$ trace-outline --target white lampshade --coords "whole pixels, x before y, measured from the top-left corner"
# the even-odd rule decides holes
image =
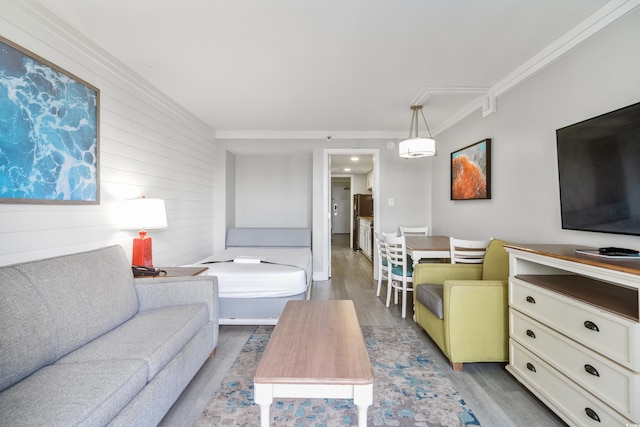
[[[435,140],[431,138],[419,137],[404,140],[399,143],[399,156],[405,158],[413,158],[429,156],[434,156],[436,153]]]
[[[167,221],[165,205],[164,200],[148,198],[144,197],[140,198],[127,200],[123,201],[122,209],[121,228],[126,229],[141,230],[166,228],[168,226]]]
[[[436,155],[435,142],[431,134],[424,114],[422,105],[412,105],[410,109],[412,110],[412,116],[409,134],[409,137],[399,143],[399,156],[405,158],[416,158]],[[421,114],[427,130],[428,137],[419,137],[418,124],[419,122],[418,113]]]

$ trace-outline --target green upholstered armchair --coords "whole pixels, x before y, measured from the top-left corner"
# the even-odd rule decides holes
[[[463,363],[492,361],[497,362],[508,361],[508,291],[509,261],[508,254],[502,246],[508,242],[498,240],[491,240],[483,264],[418,264],[414,270],[414,300],[415,320],[427,333],[445,354],[454,370],[462,370]]]

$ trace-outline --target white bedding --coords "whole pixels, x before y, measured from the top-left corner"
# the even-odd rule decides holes
[[[312,271],[312,257],[310,248],[304,247],[232,247],[218,253],[198,262],[197,265],[205,265],[209,269],[201,274],[217,276],[220,298],[268,298],[292,296],[307,292],[311,283]],[[248,257],[262,259],[260,263],[232,262],[236,257]]]

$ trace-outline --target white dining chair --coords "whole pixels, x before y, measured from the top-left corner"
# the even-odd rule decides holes
[[[450,236],[450,254],[451,264],[461,263],[472,264],[478,264],[483,263],[487,248],[492,239],[486,240],[472,240],[458,239]]]
[[[376,245],[378,262],[378,278],[377,291],[376,295],[379,296],[381,291],[381,287],[383,280],[388,280],[388,276],[389,266],[385,243],[385,237],[382,233],[375,231],[374,236]]]
[[[400,226],[400,235],[403,236],[427,236],[428,234],[428,228],[427,226],[421,227],[406,227]]]
[[[398,293],[402,292],[402,318],[406,318],[407,304],[407,293],[413,291],[413,267],[407,259],[405,236],[393,237],[395,236],[385,236],[385,244],[390,270],[388,273],[388,280],[386,305],[388,308],[390,304],[392,289],[395,295],[394,300],[396,305],[398,302]]]

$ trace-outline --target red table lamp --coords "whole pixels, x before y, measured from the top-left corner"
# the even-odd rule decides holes
[[[147,234],[147,229],[158,229],[167,227],[167,221],[164,200],[160,199],[152,199],[142,196],[141,198],[128,200],[124,201],[123,208],[123,229],[139,229],[139,236],[133,239],[132,265],[137,266],[153,267],[152,254],[152,239]]]

